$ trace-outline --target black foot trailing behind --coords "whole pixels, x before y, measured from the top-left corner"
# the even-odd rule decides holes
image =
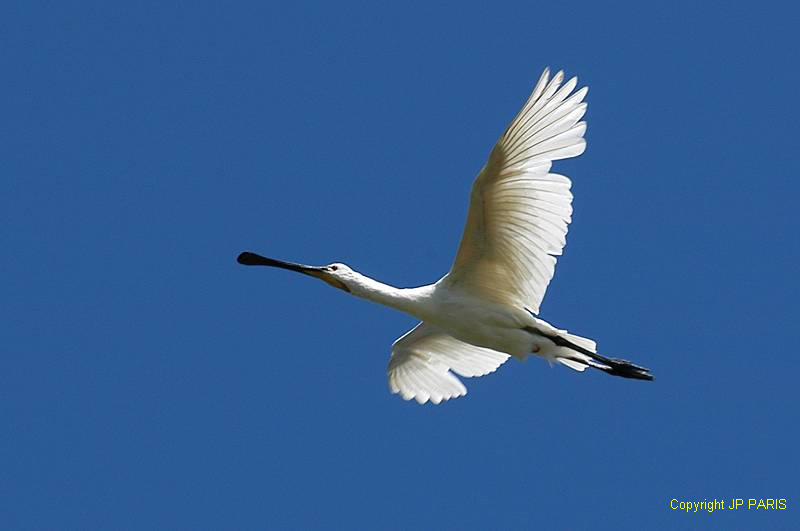
[[[605,357],[573,343],[566,339],[560,336],[551,336],[547,335],[554,343],[560,346],[569,348],[587,356],[593,361],[586,365],[602,371],[608,374],[625,378],[651,381],[655,380],[649,369],[634,364],[626,360]]]
[[[650,381],[655,380],[649,369],[636,365],[626,360],[618,359],[612,359],[606,358],[594,353],[591,357],[600,363],[608,367],[603,367],[599,365],[593,365],[593,367],[608,374],[625,378],[644,380]]]

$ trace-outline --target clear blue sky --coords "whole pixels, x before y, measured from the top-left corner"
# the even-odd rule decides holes
[[[0,410],[0,526],[23,529],[413,529],[787,528],[798,525],[798,261],[798,77],[797,11],[785,4],[663,3],[659,6],[586,2],[380,7],[373,3],[163,2],[21,2],[5,4],[0,15],[0,242],[2,246]],[[577,75],[590,87],[586,154],[555,166],[574,180],[575,212],[566,250],[542,308],[543,318],[598,340],[602,351],[652,367],[654,384],[580,373],[535,360],[509,363],[487,378],[468,380],[469,396],[439,407],[421,407],[389,394],[385,373],[391,342],[414,324],[412,319],[283,271],[247,269],[234,263],[243,248],[307,263],[347,262],[364,273],[403,287],[437,280],[451,264],[463,225],[471,181],[546,65]],[[788,498],[788,512],[679,515],[668,502],[715,498]]]

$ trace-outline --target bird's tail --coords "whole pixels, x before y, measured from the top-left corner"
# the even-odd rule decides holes
[[[649,369],[635,364],[626,360],[606,357],[596,353],[596,345],[593,340],[566,333],[549,338],[561,348],[562,355],[556,355],[556,360],[565,366],[581,372],[590,367],[600,370],[610,375],[633,379],[652,381],[654,378]]]

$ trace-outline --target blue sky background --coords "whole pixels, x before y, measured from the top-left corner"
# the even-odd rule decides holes
[[[0,524],[7,529],[260,529],[367,528],[371,529],[796,528],[800,501],[797,416],[798,342],[798,53],[795,8],[780,4],[546,2],[380,6],[375,3],[11,2],[0,9],[0,243],[2,247],[0,409]],[[236,266],[235,255],[244,248],[307,263],[347,262],[364,273],[402,287],[438,280],[451,264],[465,219],[469,187],[491,148],[546,66],[565,69],[590,86],[586,155],[555,166],[574,180],[574,223],[541,314],[555,324],[597,339],[603,352],[650,366],[658,379],[651,384],[548,367],[545,362],[509,363],[490,377],[467,381],[469,396],[438,407],[408,404],[388,392],[385,373],[391,342],[415,323],[408,317],[349,297],[309,278]],[[679,514],[668,502],[716,498],[788,498],[789,510],[778,513]]]

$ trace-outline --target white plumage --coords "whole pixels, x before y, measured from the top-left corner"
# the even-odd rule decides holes
[[[549,172],[552,161],[579,155],[585,150],[585,122],[578,122],[586,112],[586,103],[582,102],[589,89],[584,88],[569,96],[577,83],[577,78],[573,78],[559,89],[564,77],[561,71],[549,80],[549,71],[545,70],[528,101],[493,149],[488,162],[474,183],[468,219],[461,245],[450,275],[452,284],[476,292],[489,299],[526,307],[537,313],[547,287],[553,275],[557,256],[561,255],[572,214],[570,180],[566,177]]]
[[[393,393],[399,393],[407,400],[415,397],[421,404],[429,400],[434,404],[466,394],[466,388],[450,371],[466,377],[483,376],[493,372],[508,359],[509,355],[489,349],[475,346],[458,340],[428,323],[421,323],[395,342],[388,370],[390,388]]]
[[[551,77],[546,68],[524,106],[497,143],[473,185],[469,213],[462,240],[452,270],[435,284],[414,288],[400,289],[375,281],[340,263],[316,267],[280,261],[247,252],[239,255],[239,263],[285,268],[313,276],[354,295],[408,313],[423,321],[394,343],[388,373],[390,390],[406,399],[436,404],[466,394],[467,390],[455,374],[471,378],[493,372],[511,356],[523,359],[534,354],[582,372],[589,366],[620,377],[651,380],[649,371],[632,363],[599,355],[594,341],[558,329],[538,317],[541,302],[554,272],[556,257],[562,254],[572,213],[571,181],[567,177],[549,172],[553,161],[577,156],[584,152],[586,123],[581,121],[586,111],[586,87],[577,90],[577,77],[564,83],[563,71]]]

